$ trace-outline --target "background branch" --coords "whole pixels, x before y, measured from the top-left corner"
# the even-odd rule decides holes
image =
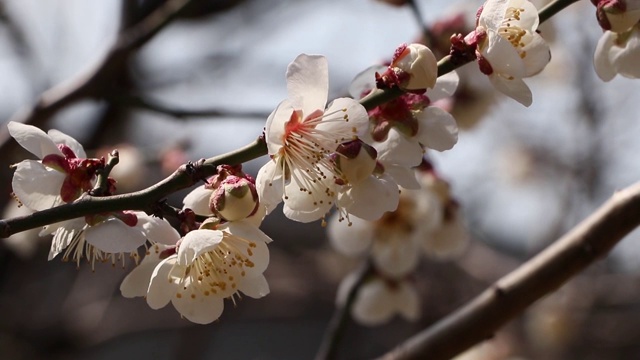
[[[474,345],[493,336],[494,332],[537,300],[558,288],[573,276],[608,253],[620,240],[640,224],[640,182],[630,187],[615,193],[612,198],[560,239],[536,256],[497,282],[466,305],[429,328],[411,338],[381,358],[385,360],[396,359],[448,359]]]

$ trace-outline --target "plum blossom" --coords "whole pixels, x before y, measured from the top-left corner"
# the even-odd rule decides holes
[[[617,74],[629,78],[640,78],[640,70],[637,65],[640,60],[640,0],[601,0],[592,2],[597,6],[597,18],[604,32],[597,45],[594,55],[594,67],[597,74],[603,81],[611,81]]]
[[[317,220],[323,217],[336,202],[338,183],[342,178],[331,157],[341,143],[358,139],[366,133],[368,126],[368,118],[365,108],[352,98],[337,98],[326,107],[328,92],[328,67],[326,59],[321,56],[313,56],[302,54],[289,65],[286,73],[288,96],[268,118],[265,129],[265,138],[271,159],[260,170],[257,176],[256,185],[261,203],[266,206],[267,212],[272,211],[280,202],[284,201],[284,214],[294,220],[306,222]]]
[[[33,211],[44,210],[74,200],[84,192],[91,189],[97,170],[105,165],[103,159],[86,159],[86,154],[82,146],[73,138],[57,130],[51,130],[47,133],[34,126],[26,125],[12,121],[7,124],[10,135],[24,148],[39,158],[41,160],[24,160],[14,166],[15,170],[12,182],[13,192],[20,202]]]
[[[145,243],[149,233],[155,232],[160,220],[152,217],[142,212],[132,212],[126,211],[95,215],[73,219],[45,226],[39,235],[44,236],[52,234],[53,237],[48,259],[51,260],[62,253],[62,260],[75,262],[79,266],[82,260],[86,258],[94,270],[96,262],[111,262],[114,266],[117,261],[122,261],[123,267],[127,254],[137,262],[138,258],[137,249]],[[161,237],[155,236],[158,241],[166,241]]]
[[[483,6],[479,15],[476,29],[472,36],[477,43],[476,53],[481,72],[488,76],[494,87],[499,91],[526,106],[530,106],[532,102],[532,94],[529,88],[522,79],[535,75],[542,71],[551,58],[550,50],[548,45],[537,31],[539,23],[538,12],[534,5],[526,0],[488,0]]]
[[[223,311],[225,297],[234,300],[241,293],[254,298],[259,298],[269,294],[269,288],[263,273],[269,263],[269,252],[266,244],[272,240],[259,230],[252,222],[247,219],[219,224],[215,221],[205,221],[198,229],[190,231],[183,238],[167,223],[165,227],[164,236],[172,239],[173,246],[155,245],[150,248],[142,262],[123,281],[120,288],[123,296],[128,297],[144,296],[151,309],[160,309],[170,302],[182,316],[195,323],[205,324],[215,321]]]
[[[464,249],[468,241],[468,236],[458,211],[458,206],[451,196],[448,184],[432,172],[418,172],[418,177],[422,188],[417,190],[402,189],[398,207],[395,211],[386,213],[378,220],[372,222],[353,218],[350,225],[344,223],[338,215],[329,219],[328,233],[329,239],[334,248],[345,255],[352,256],[367,254],[380,275],[393,279],[401,278],[413,272],[419,262],[421,253],[433,258],[444,259],[459,255]]]
[[[371,326],[380,325],[391,320],[393,316],[397,314],[410,321],[414,321],[418,320],[421,313],[419,295],[412,282],[408,279],[390,280],[374,275],[365,281],[358,290],[357,294],[351,309],[351,314],[356,321],[362,325]],[[336,303],[340,305],[344,304],[349,292],[354,285],[357,277],[356,274],[349,274],[344,278],[339,287],[336,299]]]
[[[427,148],[442,151],[450,149],[457,143],[458,131],[456,121],[448,112],[437,106],[432,106],[436,102],[441,101],[453,95],[457,87],[459,80],[458,76],[454,71],[438,78],[434,86],[423,94],[415,93],[406,93],[395,99],[374,108],[368,112],[370,119],[370,130],[363,139],[369,143],[377,150],[379,163],[383,166],[385,171],[402,187],[415,189],[419,187],[411,168],[420,164],[424,154],[423,146]],[[371,93],[374,88],[373,75],[382,67],[374,66],[362,72],[355,78],[350,87],[350,92],[353,96],[361,97]]]

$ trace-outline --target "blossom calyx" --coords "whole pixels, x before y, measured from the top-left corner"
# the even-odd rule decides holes
[[[228,221],[236,221],[244,219],[253,214],[257,209],[259,204],[257,191],[253,182],[246,178],[233,175],[229,175],[223,180],[220,183],[211,196],[209,206],[211,211],[215,214]]]
[[[381,75],[376,74],[377,86],[380,88],[385,88],[397,86],[407,90],[424,90],[428,88],[433,88],[437,79],[437,61],[434,54],[427,46],[420,44],[402,44],[396,49],[393,59],[386,72]]]
[[[592,3],[597,6],[596,15],[599,24],[603,30],[608,30],[619,33],[627,31],[640,21],[640,1],[634,0],[593,0]]]

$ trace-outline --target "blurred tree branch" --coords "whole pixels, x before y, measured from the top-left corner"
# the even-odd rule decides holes
[[[448,359],[476,344],[493,336],[494,332],[543,296],[557,289],[572,277],[597,260],[603,257],[625,236],[640,225],[640,182],[617,192],[606,203],[557,241],[539,254],[496,282],[489,288],[458,310],[427,329],[419,333],[380,358],[385,360],[396,359]]]

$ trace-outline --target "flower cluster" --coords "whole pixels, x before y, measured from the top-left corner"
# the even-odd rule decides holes
[[[399,205],[396,211],[387,213],[380,219],[372,222],[355,219],[349,227],[336,216],[330,219],[328,229],[329,239],[336,250],[348,256],[368,256],[375,270],[375,274],[368,279],[361,287],[352,311],[354,318],[363,324],[375,325],[388,321],[396,312],[409,320],[415,320],[419,315],[419,304],[411,276],[418,264],[421,252],[431,258],[446,259],[459,255],[464,249],[468,241],[468,236],[458,211],[458,205],[451,195],[448,184],[431,169],[417,171],[421,189],[402,191]],[[349,276],[344,279],[338,294],[338,303],[342,302],[345,295],[354,282],[353,276]]]
[[[341,219],[350,219],[350,215],[367,220],[376,220],[386,212],[395,210],[399,200],[399,186],[418,187],[410,167],[418,165],[424,151],[423,146],[444,150],[451,148],[457,139],[457,128],[452,117],[441,109],[429,106],[441,94],[451,94],[457,83],[457,78],[448,77],[441,81],[440,91],[436,82],[437,70],[435,58],[429,49],[420,44],[401,45],[396,52],[393,60],[382,75],[375,71],[361,74],[355,82],[369,81],[383,87],[395,86],[412,91],[388,106],[381,106],[368,112],[355,99],[339,97],[326,107],[328,88],[328,72],[326,58],[319,56],[300,55],[289,66],[286,77],[289,98],[281,103],[268,119],[265,131],[265,136],[271,160],[259,170],[257,178],[258,195],[269,213],[281,202],[285,202],[283,210],[286,216],[297,221],[308,222],[321,219],[335,206]],[[359,88],[354,96],[359,97],[373,90],[373,84],[365,91]],[[434,89],[432,98],[430,90],[424,95],[426,88]]]

